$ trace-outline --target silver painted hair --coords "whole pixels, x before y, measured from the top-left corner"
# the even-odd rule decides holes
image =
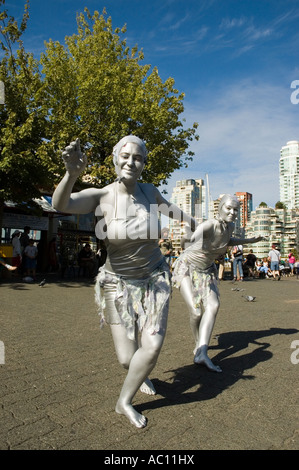
[[[239,207],[240,203],[237,197],[229,194],[224,194],[221,199],[218,207],[218,211],[220,211],[223,205],[224,204],[229,200],[236,202]]]
[[[147,150],[144,141],[138,137],[133,135],[129,135],[124,137],[114,146],[113,151],[113,159],[114,165],[117,165],[118,157],[119,154],[122,148],[128,143],[134,143],[138,145],[142,150],[145,163],[147,159]]]

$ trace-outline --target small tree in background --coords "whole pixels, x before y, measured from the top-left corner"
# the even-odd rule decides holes
[[[190,142],[199,137],[196,133],[197,123],[186,129],[179,117],[184,110],[183,101],[185,95],[174,88],[174,80],[170,78],[163,82],[159,76],[157,68],[141,64],[144,58],[142,51],[136,47],[129,49],[123,36],[127,28],[113,30],[111,18],[105,18],[106,12],[101,15],[96,11],[92,16],[87,9],[77,17],[78,33],[65,38],[65,45],[51,41],[47,42],[45,51],[38,62],[31,53],[25,51],[21,37],[27,27],[29,16],[29,0],[27,0],[20,26],[2,7],[0,13],[0,45],[3,51],[0,66],[0,79],[5,85],[5,104],[0,105],[0,202],[11,199],[16,202],[29,200],[39,195],[45,187],[52,190],[64,171],[60,152],[69,142],[78,137],[88,157],[89,183],[101,186],[113,180],[115,176],[111,155],[113,146],[123,136],[131,133],[145,139],[149,152],[148,164],[143,174],[143,180],[158,185],[165,182],[174,170],[187,165],[194,155],[189,149]],[[4,6],[6,0],[0,0],[0,7]]]
[[[42,158],[38,151],[45,136],[46,117],[43,112],[42,80],[38,67],[38,63],[31,54],[25,52],[21,37],[26,28],[29,15],[27,1],[20,27],[13,17],[8,17],[6,10],[0,10],[0,44],[2,51],[2,57],[0,65],[0,77],[4,90],[4,103],[0,105],[0,214],[2,215],[4,201],[11,200],[17,203],[27,201],[40,195],[40,189],[47,185],[51,185],[51,176],[48,171],[47,159]],[[0,0],[0,8],[4,5],[5,0]],[[0,215],[0,230],[2,224]]]
[[[113,147],[119,139],[128,134],[134,134],[145,140],[149,151],[148,163],[143,174],[144,180],[158,185],[165,182],[172,172],[185,164],[188,159],[192,159],[193,153],[187,149],[193,138],[198,139],[196,132],[197,124],[186,130],[178,117],[184,110],[183,104],[184,94],[177,91],[174,87],[174,81],[171,77],[163,83],[156,67],[150,72],[150,65],[142,65],[143,53],[135,47],[130,50],[122,36],[126,33],[126,28],[113,30],[111,18],[105,19],[105,9],[101,15],[97,12],[92,16],[86,8],[77,18],[78,33],[66,38],[66,46],[50,41],[46,46],[46,51],[41,58],[42,70],[46,95],[47,114],[49,120],[47,149],[55,160],[60,174],[64,171],[60,157],[56,152],[78,136],[88,158],[89,164],[87,170],[91,180],[103,186],[115,178],[111,155]]]
[[[190,141],[198,139],[196,122],[191,128],[185,129],[179,117],[184,111],[183,100],[185,95],[174,88],[174,81],[171,77],[163,83],[156,68],[141,64],[144,58],[142,51],[135,47],[130,49],[123,38],[126,28],[112,30],[112,18],[105,18],[106,12],[101,15],[96,11],[92,16],[87,9],[77,17],[78,33],[65,38],[65,46],[57,42],[49,41],[39,61],[30,53],[26,52],[21,37],[27,27],[29,16],[29,0],[27,0],[20,26],[4,9],[0,9],[0,45],[2,52],[0,67],[0,80],[5,86],[5,103],[0,105],[0,204],[2,211],[4,201],[24,202],[39,196],[44,189],[52,192],[65,170],[61,157],[61,151],[71,141],[79,137],[83,149],[88,156],[87,179],[90,184],[102,186],[112,181],[115,177],[111,154],[113,147],[119,139],[128,134],[134,134],[145,140],[149,153],[148,163],[143,174],[144,181],[156,184],[165,183],[173,171],[187,164],[193,157],[193,152],[189,150]],[[4,6],[6,0],[0,0],[0,7]]]
[[[278,201],[275,205],[275,209],[286,209],[286,207],[284,203],[280,201]]]

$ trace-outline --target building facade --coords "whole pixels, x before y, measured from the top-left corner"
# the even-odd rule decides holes
[[[261,206],[256,208],[256,210],[251,212],[251,221],[247,224],[245,234],[247,238],[260,235],[266,239],[247,247],[253,249],[255,255],[259,258],[267,257],[272,245],[275,244],[280,251],[282,259],[286,259],[289,253],[295,249],[298,251],[299,245],[299,210],[293,209],[275,209],[268,207]]]
[[[170,202],[176,205],[186,213],[196,219],[199,223],[206,218],[206,191],[203,179],[185,179],[177,182],[173,190]],[[180,245],[181,239],[185,232],[185,223],[173,219],[169,219],[169,238],[171,238],[173,246],[176,252],[180,249]]]
[[[238,199],[240,203],[240,210],[239,219],[240,225],[241,227],[245,227],[249,221],[252,210],[252,194],[247,192],[236,192],[235,194]]]
[[[287,209],[299,209],[299,141],[290,141],[284,146],[280,149],[279,173],[280,195],[280,201],[285,205]]]

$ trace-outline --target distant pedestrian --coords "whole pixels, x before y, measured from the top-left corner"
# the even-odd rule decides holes
[[[91,248],[90,244],[86,243],[82,249],[80,251],[78,255],[79,272],[80,274],[80,268],[82,268],[84,274],[85,269],[86,271],[87,269],[87,274],[90,278],[91,277],[95,275],[96,263],[95,255]]]
[[[171,258],[173,251],[173,247],[170,239],[161,239],[159,242],[159,244],[161,252],[165,258],[166,261],[169,266],[171,265]]]
[[[294,265],[296,261],[296,259],[292,252],[290,252],[288,256],[289,266],[291,270],[291,275],[294,275]]]
[[[26,271],[27,276],[31,276],[35,281],[36,272],[36,268],[38,251],[37,247],[34,244],[34,240],[30,238],[29,242],[24,251],[24,252]]]
[[[22,250],[23,251],[29,243],[30,238],[29,236],[30,230],[31,230],[29,226],[25,226],[24,229],[24,230],[20,237],[20,242]]]
[[[48,265],[50,272],[55,272],[57,271],[59,266],[57,254],[56,237],[53,237],[49,243],[48,252],[48,261],[49,265]]]
[[[15,230],[15,231],[12,235],[12,244],[13,248],[12,261],[12,265],[17,267],[18,268],[20,266],[22,258],[21,251],[20,237],[21,233],[19,230]]]
[[[243,246],[241,245],[235,245],[233,248],[232,252],[233,256],[233,273],[234,281],[238,280],[237,279],[237,271],[239,271],[239,276],[240,281],[243,281]]]
[[[277,280],[280,280],[280,276],[279,265],[281,257],[280,252],[276,249],[276,245],[274,244],[273,244],[271,249],[268,254],[268,259],[270,262],[270,268],[273,274],[273,279],[274,281],[277,277]]]
[[[29,234],[31,229],[29,226],[25,226],[24,229],[23,233],[21,233],[20,240],[21,248],[22,260],[20,268],[22,274],[25,273],[26,269],[25,262],[25,257],[23,257],[23,255],[25,248],[29,245],[29,241],[30,239]]]
[[[254,277],[254,273],[255,265],[257,258],[253,253],[253,251],[251,248],[250,251],[248,255],[246,257],[246,264],[248,268],[249,272],[249,277]]]

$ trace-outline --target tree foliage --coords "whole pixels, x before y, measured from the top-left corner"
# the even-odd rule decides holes
[[[275,209],[286,209],[286,205],[282,202],[281,201],[277,201],[277,203],[275,205]]]
[[[47,169],[47,161],[41,157],[38,150],[42,144],[45,133],[46,118],[43,112],[42,81],[37,62],[30,53],[25,52],[21,37],[26,28],[29,16],[28,3],[26,3],[22,20],[19,27],[13,17],[8,17],[6,10],[0,11],[0,45],[2,49],[2,57],[0,65],[0,80],[4,83],[5,95],[5,103],[0,105],[0,201],[11,200],[18,202],[29,200],[40,195],[40,190],[44,185],[49,183],[49,175]],[[4,4],[4,0],[0,0],[0,6]]]
[[[129,49],[124,36],[127,28],[113,30],[111,18],[105,18],[106,12],[101,13],[95,12],[93,17],[87,9],[77,17],[78,33],[65,38],[66,45],[51,41],[46,46],[46,51],[41,58],[42,70],[47,99],[49,122],[49,138],[53,151],[63,148],[69,141],[79,137],[89,160],[88,172],[92,181],[105,185],[115,177],[111,156],[112,148],[122,136],[133,133],[146,141],[149,152],[149,160],[143,175],[146,181],[158,184],[165,181],[175,169],[180,168],[188,159],[192,159],[193,153],[188,151],[189,143],[193,138],[198,139],[196,132],[197,124],[188,129],[184,129],[179,117],[184,110],[183,102],[184,96],[174,88],[174,80],[170,78],[163,82],[158,73],[157,68],[142,64],[143,52],[136,47]]]
[[[189,149],[190,141],[198,139],[196,122],[192,128],[185,128],[179,117],[184,111],[183,100],[185,95],[174,88],[174,80],[170,78],[163,82],[156,67],[143,64],[143,52],[136,47],[128,48],[125,37],[126,27],[113,29],[111,19],[104,10],[101,15],[96,11],[92,16],[87,9],[77,16],[77,33],[65,39],[65,45],[51,40],[45,44],[45,51],[38,60],[24,49],[22,35],[26,29],[29,18],[29,0],[27,0],[20,26],[2,7],[0,13],[0,45],[2,49],[0,68],[0,79],[5,84],[5,104],[0,106],[0,200],[25,201],[37,196],[40,190],[46,187],[53,189],[64,171],[60,152],[69,142],[79,137],[83,149],[87,155],[89,182],[101,186],[112,181],[115,177],[111,156],[113,147],[120,138],[130,133],[137,135],[146,141],[149,153],[148,161],[143,176],[144,180],[156,184],[164,183],[173,171],[184,165],[194,155]],[[0,0],[0,7],[4,6],[6,0]]]

